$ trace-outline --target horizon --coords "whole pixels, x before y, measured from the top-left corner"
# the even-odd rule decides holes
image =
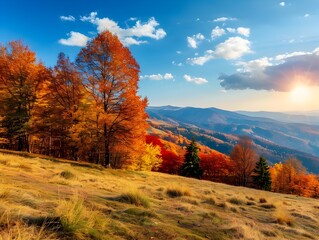
[[[158,107],[158,108],[163,107],[167,107],[186,108],[193,108],[208,109],[212,108],[226,111],[235,112],[247,112],[256,113],[260,112],[271,113],[281,113],[285,114],[296,115],[304,113],[306,115],[312,113],[319,113],[319,109],[316,109],[307,111],[303,110],[297,111],[277,111],[259,110],[247,110],[241,109],[233,110],[224,108],[220,108],[215,106],[206,107],[194,106],[189,105],[185,106],[180,106],[174,105],[168,104],[170,105],[148,105],[147,108],[152,107]]]
[[[5,44],[13,40],[21,40],[37,53],[38,60],[43,61],[46,66],[52,67],[56,64],[58,52],[64,52],[74,61],[78,52],[91,39],[101,32],[107,30],[118,36],[122,43],[128,47],[140,66],[139,95],[149,98],[149,106],[175,105],[180,106],[193,106],[202,108],[213,107],[234,111],[308,112],[319,110],[319,31],[317,27],[319,2],[315,0],[304,2],[296,0],[271,0],[238,2],[233,0],[215,1],[204,0],[197,2],[189,0],[172,2],[164,1],[140,1],[136,2],[124,1],[120,3],[104,1],[93,1],[86,3],[78,3],[78,1],[66,1],[45,2],[37,0],[32,3],[18,0],[14,2],[4,2],[0,12],[0,43]]]

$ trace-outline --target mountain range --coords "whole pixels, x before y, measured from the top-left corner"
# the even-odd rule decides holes
[[[299,114],[264,112],[235,112],[214,108],[177,107],[173,106],[164,106],[160,107],[148,107],[149,121],[151,126],[163,132],[168,132],[190,138],[194,137],[200,143],[228,155],[238,140],[239,136],[246,135],[250,136],[254,141],[257,153],[266,157],[270,162],[274,163],[285,160],[290,157],[295,157],[301,160],[308,170],[315,173],[319,173],[319,116],[314,115],[307,116]]]

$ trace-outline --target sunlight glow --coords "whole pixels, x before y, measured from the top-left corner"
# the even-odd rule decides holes
[[[295,103],[304,103],[308,101],[310,97],[311,92],[309,88],[301,85],[302,86],[298,85],[300,86],[297,86],[292,90],[290,94],[292,99]]]

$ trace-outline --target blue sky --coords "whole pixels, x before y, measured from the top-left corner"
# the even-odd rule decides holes
[[[0,42],[5,43],[12,40],[21,39],[37,53],[38,58],[48,66],[54,66],[59,52],[64,52],[73,59],[87,41],[103,30],[108,30],[118,35],[124,45],[128,46],[141,67],[140,94],[148,97],[150,105],[167,105],[209,107],[216,107],[233,110],[266,110],[279,111],[312,110],[319,109],[319,27],[319,0],[289,0],[285,1],[273,0],[214,0],[129,1],[98,1],[94,0],[62,1],[27,1],[17,0],[2,2],[0,10]]]

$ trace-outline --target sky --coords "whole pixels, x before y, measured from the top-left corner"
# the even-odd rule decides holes
[[[13,40],[21,40],[37,53],[37,58],[49,67],[54,67],[59,52],[65,52],[73,61],[82,47],[99,33],[107,30],[117,35],[123,44],[128,47],[140,66],[139,95],[147,97],[151,106],[173,105],[178,106],[215,107],[230,110],[271,111],[302,111],[319,110],[319,0],[214,0],[156,0],[134,1],[124,0],[120,1],[98,0],[50,0],[13,0],[2,2],[0,10],[0,43],[5,44]]]

